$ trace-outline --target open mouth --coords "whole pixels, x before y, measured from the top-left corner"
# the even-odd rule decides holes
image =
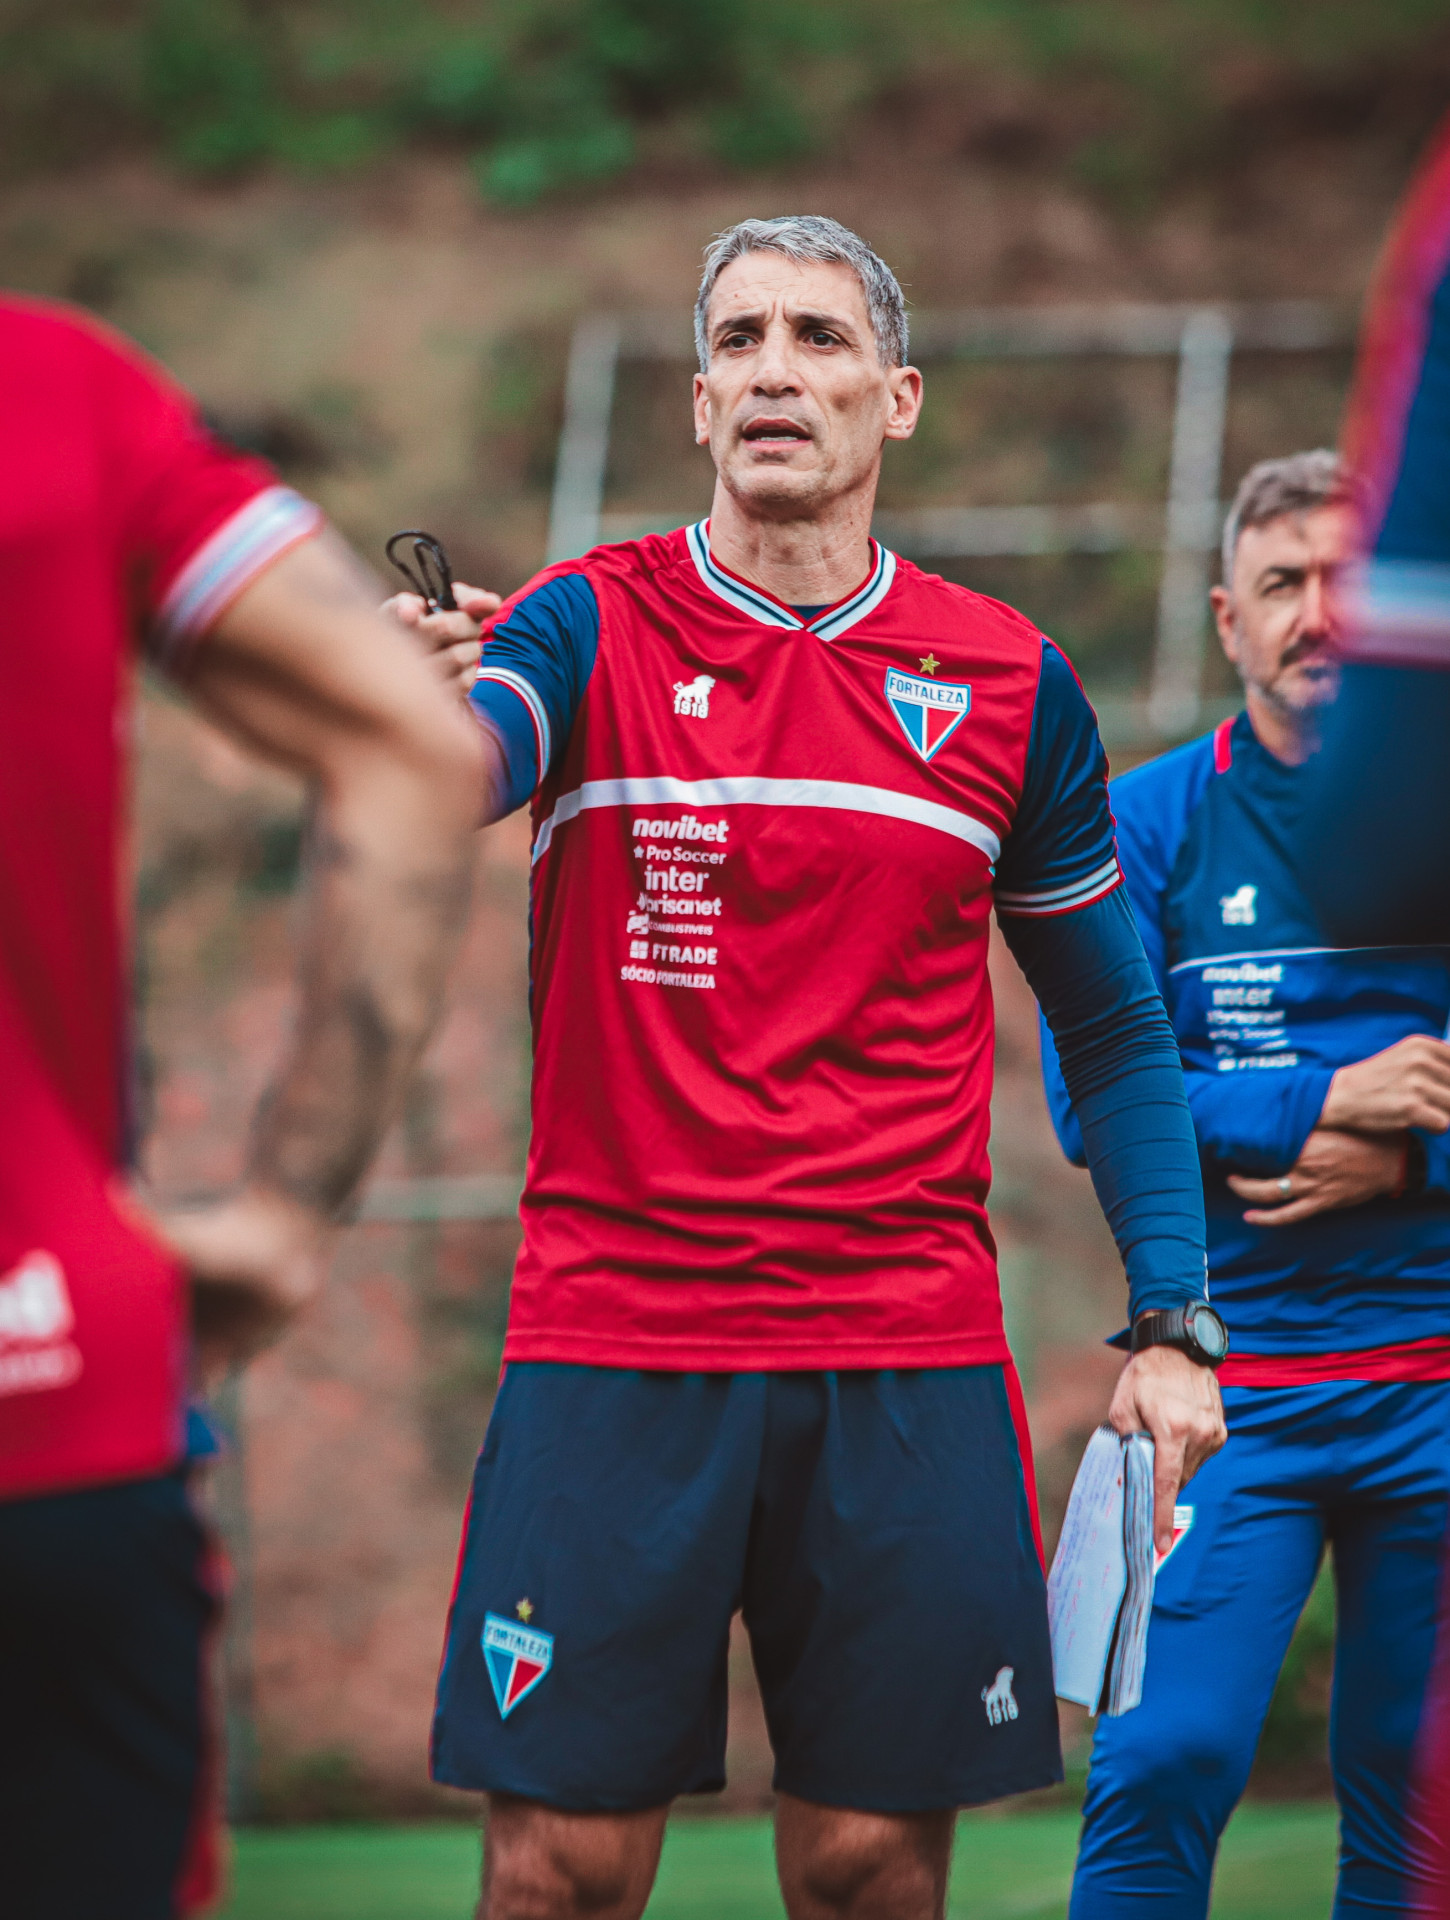
[[[811,435],[802,425],[788,419],[759,418],[749,423],[743,430],[742,437],[746,442],[784,445],[810,441]]]

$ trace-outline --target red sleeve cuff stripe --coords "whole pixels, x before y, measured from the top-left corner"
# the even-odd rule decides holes
[[[187,642],[204,633],[249,583],[293,546],[318,532],[324,520],[320,509],[288,488],[275,486],[256,495],[211,534],[175,575],[157,611],[153,649],[162,663],[170,663]]]
[[[1122,881],[1121,870],[1115,855],[1086,877],[1055,889],[1028,893],[997,892],[995,902],[998,912],[1021,916],[1044,916],[1076,910],[1113,891]]]

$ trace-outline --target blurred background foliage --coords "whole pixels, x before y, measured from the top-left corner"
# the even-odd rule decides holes
[[[1250,1790],[1261,1796],[1295,1797],[1326,1793],[1331,1790],[1328,1740],[1336,1623],[1335,1591],[1329,1563],[1326,1559],[1300,1619],[1278,1679],[1256,1757]]]
[[[311,171],[350,170],[405,147],[450,148],[467,157],[482,195],[506,206],[620,177],[636,167],[773,166],[827,148],[866,113],[898,111],[945,89],[986,102],[969,136],[990,156],[1052,164],[1130,208],[1203,164],[1250,155],[1267,126],[1394,119],[1416,140],[1450,78],[1450,6],[1438,0],[960,0],[66,0],[0,0],[0,168],[10,175],[130,152],[158,153],[185,174],[224,177],[266,165]]]

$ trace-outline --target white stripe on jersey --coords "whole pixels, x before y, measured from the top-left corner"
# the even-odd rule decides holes
[[[727,574],[714,560],[708,543],[708,522],[702,521],[686,529],[688,547],[703,584],[720,598],[762,624],[791,631],[807,630],[831,642],[872,612],[886,596],[895,580],[896,556],[873,539],[874,564],[870,576],[851,598],[807,623],[769,597]]]
[[[246,585],[285,551],[320,528],[323,520],[321,510],[289,488],[275,485],[258,493],[219,527],[190,558],[175,577],[156,615],[154,652],[164,664],[184,642],[205,631]]]
[[[1046,916],[1076,909],[1109,892],[1117,885],[1121,876],[1117,857],[1115,853],[1092,873],[1059,888],[1037,892],[996,892],[995,903],[1000,912],[1019,916]]]
[[[1368,946],[1353,948],[1315,947],[1251,950],[1195,957],[1176,963],[1167,969],[1169,975],[1202,967],[1293,958],[1390,953],[1404,950],[1393,946]]]
[[[537,757],[536,787],[548,772],[552,755],[550,726],[546,710],[535,688],[522,676],[510,669],[484,665],[479,670],[474,684],[485,680],[506,687],[521,700],[529,714],[535,734]]]
[[[682,805],[700,807],[747,805],[833,809],[885,816],[926,826],[979,848],[993,864],[1000,856],[1000,839],[989,827],[966,814],[916,796],[887,789],[838,781],[739,776],[692,782],[659,776],[592,781],[560,797],[551,815],[541,824],[532,854],[535,862],[548,850],[555,829],[586,810],[619,806]]]

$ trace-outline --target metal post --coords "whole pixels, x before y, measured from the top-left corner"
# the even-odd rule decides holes
[[[620,350],[620,326],[612,315],[593,315],[580,320],[573,337],[566,380],[564,420],[559,445],[551,511],[547,559],[549,564],[581,555],[598,542],[616,369]]]
[[[1349,313],[1315,301],[1191,305],[1156,303],[915,313],[912,342],[921,356],[953,359],[1025,359],[1081,355],[1178,356],[1178,373],[1167,512],[1124,503],[982,505],[882,512],[877,529],[886,543],[913,557],[948,558],[1158,549],[1163,561],[1149,695],[1102,701],[1098,713],[1117,744],[1147,747],[1206,723],[1201,691],[1211,553],[1216,546],[1227,387],[1232,351],[1317,352],[1351,343],[1356,329]],[[628,312],[581,318],[572,345],[549,540],[550,559],[576,556],[600,539],[631,539],[679,526],[679,510],[601,513],[617,359],[682,361],[693,357],[687,313]]]
[[[1199,720],[1211,553],[1215,540],[1233,329],[1222,310],[1204,307],[1188,315],[1181,336],[1156,644],[1149,703],[1149,718],[1157,733],[1172,738],[1191,731]]]

